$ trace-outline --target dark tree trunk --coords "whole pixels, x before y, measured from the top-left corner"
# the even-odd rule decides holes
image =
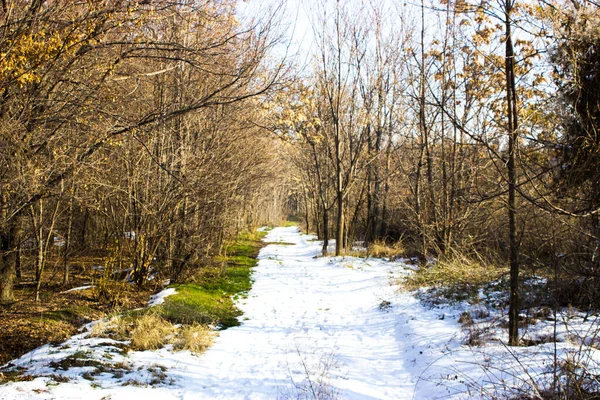
[[[20,216],[16,215],[11,218],[6,229],[0,231],[0,303],[8,302],[12,302],[14,299],[13,287],[16,268],[18,258],[17,250],[19,246],[19,235],[21,220]]]
[[[70,255],[71,243],[71,234],[73,222],[73,212],[74,214],[73,200],[74,192],[72,188],[71,193],[71,197],[69,200],[69,212],[67,226],[64,241],[63,264],[64,264],[63,285],[67,285],[69,281],[70,277],[69,265],[68,264]]]
[[[327,251],[329,242],[329,226],[328,215],[328,211],[325,207],[323,210],[323,240],[322,255],[325,256],[327,255]]]
[[[508,229],[510,276],[509,319],[509,345],[514,346],[519,345],[518,319],[520,303],[519,294],[519,252],[516,231],[516,191],[517,179],[515,157],[517,142],[517,120],[516,87],[514,73],[514,52],[511,33],[511,16],[513,5],[512,0],[506,0],[505,17],[506,39],[506,52],[505,57],[508,131],[508,160],[507,164],[508,184]]]
[[[11,251],[11,236],[10,232],[0,232],[0,303],[9,302],[13,301],[13,292],[14,270],[13,255]]]

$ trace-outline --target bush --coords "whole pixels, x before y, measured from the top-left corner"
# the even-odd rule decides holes
[[[600,277],[580,277],[576,278],[564,277],[559,279],[558,282],[550,281],[547,287],[553,292],[555,300],[559,305],[565,307],[570,306],[574,306],[584,310],[592,309],[594,310],[600,308]]]
[[[127,291],[127,284],[122,281],[116,281],[110,278],[102,277],[98,281],[92,291],[93,299],[101,303],[108,303],[113,308],[124,306],[129,302],[126,295]]]

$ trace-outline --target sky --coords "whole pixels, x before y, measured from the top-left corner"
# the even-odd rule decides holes
[[[282,4],[280,29],[282,33],[282,41],[274,53],[278,56],[285,56],[288,58],[294,58],[299,65],[303,66],[310,62],[312,52],[314,51],[313,34],[312,28],[309,16],[310,10],[308,9],[313,1],[291,0],[246,0],[238,3],[238,14],[244,18],[266,15],[269,9],[275,7],[279,4]]]
[[[282,5],[280,29],[283,35],[282,43],[273,54],[278,57],[285,57],[288,62],[292,59],[300,71],[305,68],[310,69],[313,54],[317,51],[313,32],[312,21],[315,17],[315,11],[322,0],[243,0],[238,3],[238,14],[241,19],[249,19],[267,15],[268,9]],[[415,17],[420,11],[420,0],[372,0],[372,4],[376,6],[384,5],[384,17],[387,28],[405,30],[406,26],[401,25],[406,23],[417,28],[420,24],[420,18]],[[439,24],[439,14],[426,7],[425,26],[427,34],[434,34]],[[345,5],[362,3],[365,7],[369,7],[369,1],[353,0],[340,0],[340,4]],[[324,0],[330,5],[335,4],[335,0]],[[357,21],[362,22],[360,14]]]

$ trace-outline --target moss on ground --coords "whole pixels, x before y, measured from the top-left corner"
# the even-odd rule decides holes
[[[159,312],[165,318],[174,323],[193,324],[214,324],[223,329],[240,325],[238,318],[242,313],[235,305],[234,299],[245,295],[252,287],[252,270],[257,264],[257,256],[260,249],[264,244],[261,240],[267,232],[244,232],[225,246],[222,256],[218,257],[216,261],[220,266],[206,269],[199,273],[195,280],[189,283],[173,285],[177,293],[166,298],[165,303],[159,306]]]

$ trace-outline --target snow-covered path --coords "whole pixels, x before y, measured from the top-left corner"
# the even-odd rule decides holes
[[[234,398],[259,398],[296,397],[298,392],[308,388],[310,379],[320,390],[341,393],[343,398],[412,398],[414,381],[401,356],[407,346],[397,335],[397,321],[392,310],[380,305],[396,300],[395,277],[404,270],[393,264],[357,259],[314,258],[320,250],[319,243],[307,241],[310,237],[300,235],[295,228],[275,228],[265,239],[270,242],[294,243],[294,245],[269,245],[261,251],[259,265],[254,275],[255,283],[245,304],[240,305],[247,319],[241,327],[225,331],[216,345],[203,356],[199,364],[203,366],[202,390],[211,397]]]
[[[272,229],[264,241],[272,243],[262,249],[253,277],[255,281],[252,289],[239,305],[244,313],[242,325],[221,332],[213,347],[200,356],[165,348],[157,351],[131,352],[127,355],[116,354],[99,339],[78,335],[61,347],[45,346],[14,362],[36,375],[46,375],[29,382],[15,382],[0,387],[0,398],[81,398],[130,399],[136,398],[185,399],[283,399],[314,398],[310,392],[317,392],[320,399],[420,399],[443,398],[464,390],[464,385],[455,377],[451,351],[460,348],[462,338],[457,318],[459,311],[451,308],[436,310],[426,309],[409,293],[398,290],[397,280],[408,271],[403,263],[348,257],[315,257],[320,251],[320,243],[310,236],[300,234],[296,227]],[[123,377],[102,373],[92,381],[80,377],[83,370],[57,371],[69,377],[68,382],[59,382],[50,376],[58,373],[48,367],[49,362],[77,349],[104,357],[109,353],[112,360],[130,363],[132,372]],[[168,378],[158,385],[132,385],[125,383],[134,375],[137,382],[151,382],[157,368],[162,369]]]

